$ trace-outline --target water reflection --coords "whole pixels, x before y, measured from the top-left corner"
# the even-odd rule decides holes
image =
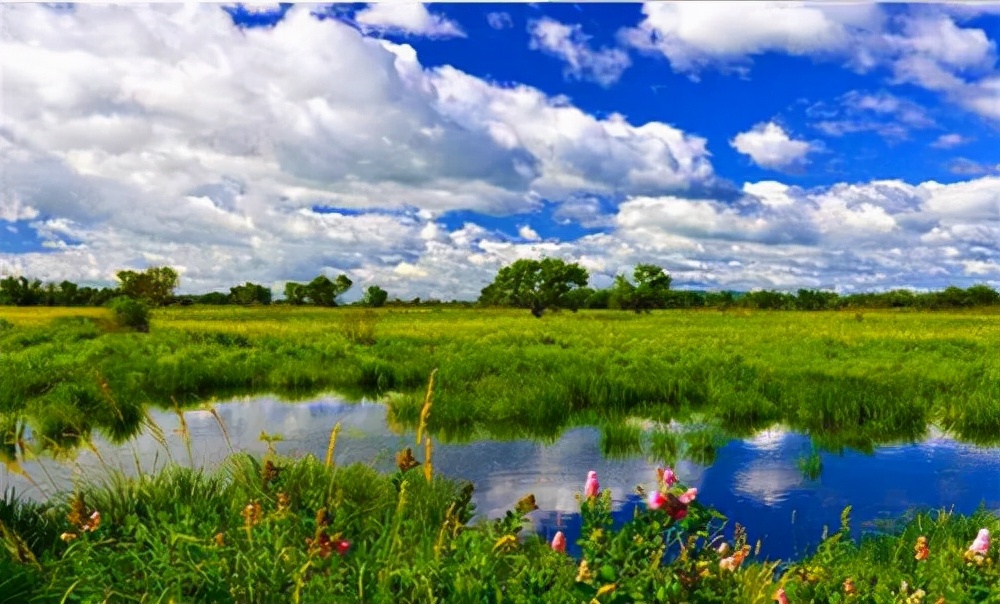
[[[802,555],[817,543],[825,525],[836,528],[843,507],[853,505],[856,531],[878,529],[886,519],[897,518],[916,508],[949,508],[968,513],[984,502],[988,509],[1000,510],[1000,449],[961,444],[937,432],[921,443],[878,448],[872,456],[854,452],[820,453],[823,471],[815,481],[803,476],[798,460],[815,449],[808,436],[771,429],[746,440],[725,440],[717,431],[700,429],[669,437],[679,427],[642,425],[637,429],[647,442],[669,452],[685,451],[690,455],[675,465],[683,481],[699,488],[702,500],[749,528],[751,540],[763,539],[763,554],[772,558]],[[636,445],[636,426],[615,434],[588,427],[574,428],[546,444],[526,439],[506,441],[484,440],[459,444],[437,444],[433,455],[436,471],[473,481],[478,514],[498,518],[522,496],[533,492],[541,509],[531,515],[535,529],[548,537],[563,529],[572,544],[579,530],[577,493],[588,470],[597,469],[603,487],[612,489],[617,505],[616,518],[626,520],[639,500],[632,494],[637,485],[653,488],[657,461],[647,459]],[[215,406],[234,449],[263,454],[268,445],[259,439],[262,432],[284,436],[275,446],[281,453],[324,457],[331,426],[342,423],[336,454],[337,463],[365,462],[383,470],[391,470],[395,451],[415,444],[413,432],[388,428],[384,404],[348,403],[329,397],[300,405],[260,397]],[[190,454],[178,434],[179,418],[171,412],[150,411],[166,438],[166,448],[147,430],[125,446],[97,440],[94,451],[82,448],[70,463],[40,457],[0,470],[0,488],[14,487],[25,497],[40,499],[69,488],[83,476],[96,480],[106,474],[105,464],[131,475],[152,471],[171,460],[200,467],[213,466],[230,452],[218,421],[209,411],[195,410],[184,413],[192,443]]]

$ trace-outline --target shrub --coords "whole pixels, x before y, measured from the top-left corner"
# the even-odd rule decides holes
[[[114,318],[116,324],[121,327],[135,330],[139,332],[148,333],[149,329],[149,307],[142,301],[127,297],[119,297],[110,301],[109,306],[111,308]]]

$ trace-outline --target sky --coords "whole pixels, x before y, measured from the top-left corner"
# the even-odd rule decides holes
[[[724,290],[823,288],[845,293],[905,287],[921,290],[986,283],[1000,288],[1000,3],[886,4],[755,2],[579,4],[550,2],[531,4],[70,5],[0,4],[0,273],[110,286],[116,270],[169,264],[179,270],[182,293],[221,291],[248,280],[282,290],[284,282],[345,273],[356,283],[349,298],[374,283],[399,298],[475,299],[502,266],[521,258],[557,257],[584,265],[598,288],[643,262],[663,266],[681,289]]]

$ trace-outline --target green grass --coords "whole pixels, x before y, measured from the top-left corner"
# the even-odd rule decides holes
[[[693,310],[663,311],[641,316],[611,311],[560,313],[539,320],[522,311],[487,309],[384,309],[360,313],[354,309],[187,307],[154,310],[148,335],[118,330],[104,309],[0,308],[0,318],[13,325],[0,331],[0,427],[27,422],[46,443],[65,447],[77,444],[96,429],[118,440],[136,432],[146,406],[196,405],[227,395],[270,392],[295,400],[332,390],[353,398],[387,395],[390,422],[412,427],[417,423],[426,379],[433,367],[439,369],[429,429],[440,440],[466,440],[482,436],[554,438],[568,427],[584,424],[611,426],[628,417],[712,424],[730,435],[745,436],[778,422],[811,435],[823,448],[871,450],[876,444],[919,439],[933,423],[970,442],[994,443],[1000,440],[1000,337],[995,309],[957,312],[868,311],[859,323],[851,312],[792,312]],[[621,428],[605,430],[609,450],[636,440]]]
[[[975,603],[1000,601],[1000,572],[996,543],[982,559],[968,558],[965,552],[981,527],[1000,532],[1000,519],[983,511],[967,516],[921,513],[892,533],[851,541],[846,511],[843,525],[804,560],[789,563],[759,559],[752,554],[753,526],[737,530],[729,551],[747,550],[749,556],[736,571],[724,569],[719,547],[724,518],[695,500],[682,521],[672,520],[665,510],[643,509],[621,527],[611,523],[611,493],[580,502],[583,533],[578,543],[590,572],[581,574],[579,560],[555,551],[535,533],[523,534],[524,521],[534,507],[520,503],[503,518],[470,525],[472,485],[437,476],[427,477],[423,466],[383,475],[364,465],[328,467],[312,456],[294,459],[269,454],[262,460],[236,453],[212,474],[174,465],[136,478],[89,476],[78,492],[41,504],[20,501],[9,492],[0,498],[0,603],[95,602],[261,602],[346,603],[591,602],[608,603],[643,602],[767,603],[779,588],[786,590],[791,602],[901,602],[900,585],[905,581],[910,594],[922,589],[926,602]],[[931,553],[926,561],[913,558],[917,537],[925,536]],[[95,511],[100,513],[100,525],[92,531],[81,526]],[[846,599],[843,584],[850,578],[858,593]],[[342,539],[349,543],[342,555],[332,546]],[[686,487],[676,484],[669,492],[680,494]],[[680,544],[690,546],[678,557]]]

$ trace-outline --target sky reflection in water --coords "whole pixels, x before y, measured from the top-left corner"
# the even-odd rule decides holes
[[[748,528],[750,540],[763,539],[762,555],[775,559],[802,556],[819,542],[825,524],[835,531],[843,507],[853,505],[854,533],[884,529],[885,523],[917,508],[951,508],[968,514],[984,502],[988,509],[1000,511],[1000,448],[978,448],[935,435],[920,444],[879,447],[873,456],[858,453],[822,454],[823,472],[817,481],[804,478],[796,463],[811,448],[808,436],[771,430],[749,440],[734,440],[721,447],[710,468],[682,460],[676,469],[683,482],[699,488],[699,498]],[[504,442],[486,441],[454,445],[434,443],[435,471],[474,482],[478,513],[491,517],[500,516],[522,496],[533,492],[541,509],[531,514],[535,529],[548,537],[562,527],[572,545],[579,533],[578,494],[589,469],[598,471],[603,488],[610,488],[621,508],[615,516],[624,521],[639,500],[633,495],[636,484],[648,489],[654,487],[656,462],[640,457],[621,460],[602,459],[597,428],[570,429],[553,445],[524,440]],[[277,446],[278,452],[324,458],[331,428],[339,421],[343,424],[336,451],[337,463],[365,462],[390,471],[395,451],[411,445],[418,459],[423,457],[422,447],[415,447],[413,434],[395,435],[385,424],[385,407],[379,404],[343,402],[331,397],[297,405],[265,398],[216,404],[235,449],[262,454],[267,445],[259,440],[261,431],[285,437]],[[0,489],[13,485],[23,496],[39,499],[57,489],[69,489],[81,473],[98,480],[105,472],[94,453],[83,449],[73,464],[44,459],[25,462],[21,466],[41,486],[41,491],[7,469],[0,470]],[[151,411],[168,437],[169,453],[146,433],[124,447],[96,443],[106,463],[134,476],[135,450],[146,472],[161,466],[171,458],[183,464],[190,464],[183,440],[173,432],[179,424],[172,412]],[[216,420],[206,411],[186,412],[196,466],[213,466],[229,452]]]

